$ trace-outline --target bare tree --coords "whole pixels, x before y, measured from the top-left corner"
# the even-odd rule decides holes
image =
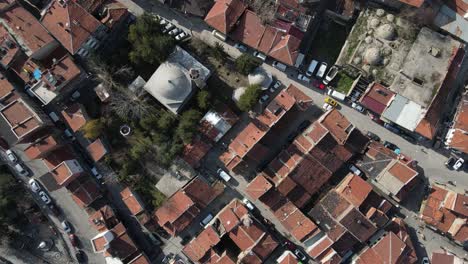
[[[264,24],[269,24],[274,21],[277,6],[274,0],[247,0],[246,2],[248,5],[257,15]]]
[[[133,71],[131,67],[125,65],[118,68],[114,68],[103,63],[100,59],[96,57],[89,60],[89,66],[92,72],[94,72],[94,78],[101,83],[107,88],[113,89],[118,86],[121,81],[131,78],[133,75]]]
[[[151,110],[151,106],[149,105],[145,96],[145,91],[141,88],[136,91],[131,91],[126,87],[119,85],[114,87],[114,91],[112,92],[110,106],[112,111],[116,113],[119,116],[124,119],[139,119],[149,114]]]

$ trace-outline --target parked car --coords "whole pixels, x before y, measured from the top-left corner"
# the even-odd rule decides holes
[[[307,261],[307,257],[306,256],[300,249],[297,248],[294,250],[294,254],[298,259],[299,260],[303,262],[306,262]]]
[[[79,91],[75,91],[71,96],[70,99],[71,101],[75,101],[78,100],[78,97],[79,99],[81,95]]]
[[[335,65],[330,68],[323,81],[324,84],[327,85],[335,78],[339,70],[339,68]]]
[[[162,27],[163,26],[167,24],[168,22],[166,19],[162,18],[160,18],[159,23]]]
[[[297,80],[303,81],[307,83],[311,82],[310,81],[310,79],[306,76],[301,73],[299,73],[297,77],[299,79]]]
[[[68,221],[65,220],[61,222],[61,226],[63,230],[64,231],[69,234],[73,233],[72,232],[71,226]]]
[[[312,121],[306,120],[302,122],[301,123],[298,127],[298,130],[301,132],[303,132],[306,128],[310,126],[311,122]]]
[[[28,176],[29,174],[28,170],[26,168],[23,164],[19,163],[14,166],[15,171],[21,176]]]
[[[51,203],[51,199],[50,198],[44,191],[40,191],[39,194],[40,197],[43,202],[48,205],[49,204]]]
[[[328,63],[322,62],[320,65],[320,66],[317,72],[316,77],[321,78],[323,77],[326,71],[328,65],[326,64]]]
[[[217,171],[218,176],[224,180],[226,182],[230,182],[228,181],[232,178],[231,177],[228,173],[223,170],[224,169],[219,168]]]
[[[326,97],[324,101],[333,107],[337,107],[338,105],[337,101],[336,101],[330,97]]]
[[[36,193],[37,193],[42,190],[41,189],[41,188],[37,181],[34,179],[30,179],[28,182],[31,190]]]
[[[75,247],[77,247],[77,239],[75,235],[73,234],[69,234],[69,238],[72,246]]]
[[[306,75],[310,77],[312,77],[313,73],[315,70],[318,64],[318,61],[314,60],[312,60],[308,67],[307,72],[306,70]]]
[[[233,46],[240,51],[245,53],[246,51],[247,53],[247,47],[239,43],[237,43]]]
[[[98,172],[96,167],[92,167],[91,170],[91,172],[95,178],[99,180],[100,179],[102,178],[102,175]]]
[[[204,227],[214,218],[212,214],[210,213],[208,213],[208,215],[200,221],[200,226],[203,227]]]
[[[270,88],[269,91],[272,93],[276,91],[282,84],[280,81],[276,81]]]
[[[394,151],[399,150],[399,147],[396,145],[388,141],[384,141],[383,143],[384,147],[385,147]]]
[[[387,129],[396,134],[400,134],[400,130],[396,127],[388,123],[386,123],[385,122],[384,127]]]
[[[365,109],[360,105],[354,102],[352,104],[352,108],[356,109],[358,112],[363,113]]]
[[[175,39],[178,41],[180,41],[188,39],[190,36],[189,34],[183,31],[182,32],[175,36]]]
[[[58,115],[54,112],[53,111],[48,114],[50,118],[51,118],[54,123],[58,122],[60,119]]]
[[[181,31],[181,29],[177,28],[175,28],[171,30],[168,32],[169,35],[174,36],[178,35]]]
[[[286,71],[287,67],[286,65],[277,61],[274,61],[272,64],[272,66],[280,70],[280,71],[284,71],[282,72]]]
[[[10,149],[9,149],[5,152],[7,156],[7,157],[10,162],[15,163],[19,160],[18,159],[15,153]]]
[[[421,263],[422,264],[430,264],[429,259],[428,257],[423,257]]]
[[[86,259],[84,252],[80,250],[77,250],[75,254],[75,256],[79,263],[83,263],[87,260]]]
[[[375,141],[380,141],[380,137],[376,134],[369,131],[367,132],[367,136],[371,139]]]
[[[72,132],[68,129],[65,129],[64,132],[65,137],[70,140],[74,141],[76,139]]]
[[[258,51],[254,51],[253,53],[253,57],[254,56],[262,60],[263,61],[265,61],[267,57],[266,56],[266,55]]]
[[[260,97],[262,98],[259,99],[259,103],[264,104],[269,99],[269,95],[267,94],[264,95]]]
[[[164,33],[166,33],[173,29],[175,27],[172,23],[168,22],[165,26],[163,30],[161,31]]]
[[[255,207],[247,198],[244,198],[242,201],[243,203],[247,208],[248,209],[251,211],[252,211],[256,208]]]
[[[298,247],[295,244],[288,240],[285,240],[282,244],[283,247],[291,251],[293,251]]]
[[[331,105],[327,103],[323,103],[325,104],[322,106],[322,110],[323,109],[326,111],[332,110],[334,107]]]
[[[224,42],[226,41],[226,36],[220,32],[216,30],[213,30],[212,33],[213,36]]]
[[[453,166],[454,171],[455,170],[459,170],[461,167],[462,169],[462,167],[464,163],[464,159],[460,158],[458,158],[458,159]]]
[[[354,173],[355,175],[360,176],[363,174],[361,170],[357,168],[354,164],[350,164],[349,167],[350,171]]]
[[[0,148],[4,149],[8,149],[9,147],[8,143],[6,141],[3,137],[0,136]]]
[[[314,79],[312,83],[313,86],[321,90],[324,90],[326,87],[327,86],[318,80]]]
[[[48,206],[50,210],[54,216],[59,216],[61,214],[59,209],[53,204],[49,204]]]

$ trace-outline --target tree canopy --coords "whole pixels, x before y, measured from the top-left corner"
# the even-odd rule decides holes
[[[235,64],[237,71],[238,71],[242,74],[247,75],[251,73],[254,69],[261,65],[261,61],[251,55],[247,54],[244,53],[235,60]]]
[[[238,104],[239,109],[243,111],[248,111],[254,106],[258,99],[261,93],[262,92],[260,87],[257,83],[253,85],[249,85],[246,89],[245,93],[241,95]]]
[[[186,144],[192,143],[191,142],[191,141],[196,132],[198,123],[202,116],[202,115],[199,111],[195,110],[192,109],[185,112],[181,115],[179,123],[176,129],[176,135]]]
[[[99,119],[94,119],[89,121],[81,128],[81,132],[82,130],[84,136],[89,139],[95,139],[99,137],[103,131],[104,130],[104,126],[103,122]]]

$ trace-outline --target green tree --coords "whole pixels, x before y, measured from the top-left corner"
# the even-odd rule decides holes
[[[152,143],[150,138],[146,137],[141,137],[134,141],[134,142],[130,150],[130,155],[133,159],[138,160],[143,157],[144,154],[148,153],[152,146]]]
[[[203,110],[207,110],[210,105],[210,99],[211,97],[210,93],[206,90],[201,90],[197,95],[197,103],[199,108]]]
[[[247,75],[251,73],[254,69],[261,65],[261,61],[257,58],[256,58],[251,55],[245,53],[235,59],[235,62],[236,70],[240,72],[242,74]]]
[[[159,114],[157,113],[149,113],[151,114],[146,115],[140,119],[139,123],[142,128],[147,131],[150,131],[154,130],[158,128]]]
[[[136,64],[144,62],[154,65],[160,64],[165,61],[174,48],[176,43],[174,38],[170,36],[162,34],[161,30],[162,28],[158,21],[152,16],[144,13],[142,16],[138,17],[136,23],[132,24],[129,29],[128,40],[132,45],[132,49],[129,54],[130,61]]]
[[[258,99],[258,98],[262,92],[260,87],[257,83],[253,85],[249,85],[246,89],[245,93],[241,95],[238,104],[239,109],[243,111],[249,111],[254,106]]]
[[[183,143],[187,144],[191,143],[191,141],[197,130],[197,126],[200,119],[201,119],[202,115],[199,111],[195,110],[192,109],[185,112],[181,115],[179,123],[176,129],[176,134],[183,142]]]
[[[226,55],[224,47],[220,42],[216,42],[215,46],[214,47],[211,51],[211,55],[216,59],[223,62],[226,57]]]
[[[95,119],[88,121],[80,130],[82,131],[84,136],[89,139],[95,139],[99,137],[102,133],[104,129],[104,123],[99,119]]]
[[[165,132],[172,130],[177,120],[175,115],[172,113],[168,111],[162,111],[158,121],[158,127]]]

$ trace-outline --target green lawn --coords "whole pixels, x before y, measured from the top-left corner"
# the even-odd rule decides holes
[[[339,92],[346,94],[348,94],[349,91],[354,81],[354,79],[343,73],[339,73],[337,77],[338,80],[336,86],[336,90]]]

